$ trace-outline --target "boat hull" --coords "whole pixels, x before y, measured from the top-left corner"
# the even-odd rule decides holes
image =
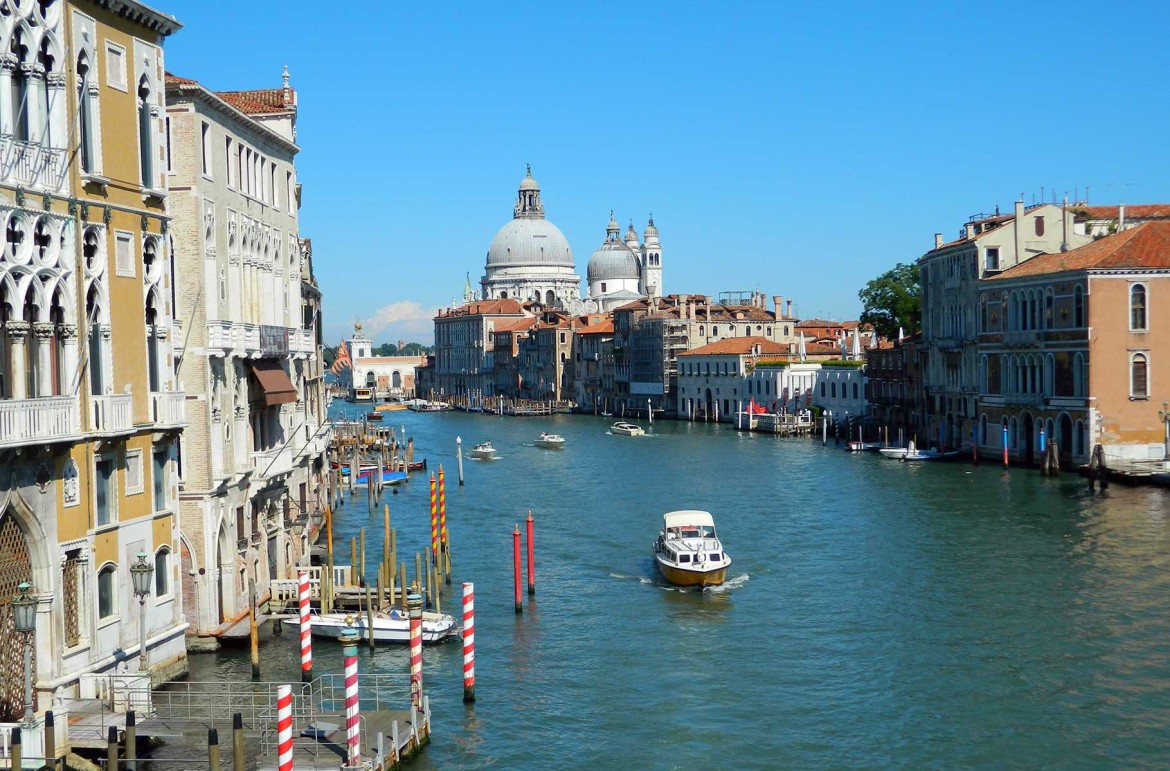
[[[707,570],[697,570],[678,567],[664,561],[656,555],[655,560],[659,571],[664,578],[672,584],[685,587],[701,587],[722,585],[726,579],[726,572],[730,566],[730,562],[718,568]]]
[[[438,644],[460,636],[459,628],[452,617],[429,613],[424,616],[422,632],[422,640],[424,644]],[[382,613],[374,619],[374,642],[386,643],[409,644],[409,620],[404,617],[398,619],[386,617]],[[338,639],[346,625],[345,618],[336,613],[322,616],[313,616],[310,620],[311,635],[326,639]],[[368,638],[366,615],[361,614],[359,618],[354,618],[353,626],[363,640]]]

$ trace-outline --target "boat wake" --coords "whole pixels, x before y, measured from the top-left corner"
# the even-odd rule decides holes
[[[706,587],[704,591],[715,593],[722,593],[743,586],[750,580],[750,574],[743,574],[733,578],[718,586]]]

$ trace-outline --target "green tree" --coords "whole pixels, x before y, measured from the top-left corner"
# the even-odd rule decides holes
[[[335,347],[322,346],[323,365],[327,371],[332,366],[335,359],[337,350]]]
[[[895,339],[900,326],[905,335],[913,335],[919,330],[921,314],[921,288],[917,263],[899,263],[893,268],[867,283],[858,293],[864,308],[859,321],[872,325],[879,335],[891,339]]]

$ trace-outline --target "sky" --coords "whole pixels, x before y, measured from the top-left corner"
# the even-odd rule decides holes
[[[603,241],[610,210],[641,233],[651,212],[661,236],[664,293],[710,293],[755,290],[792,299],[798,317],[856,318],[862,310],[856,292],[870,279],[929,250],[937,231],[952,240],[970,215],[1066,195],[1094,203],[1170,203],[1170,158],[1166,136],[1170,107],[1160,84],[1170,67],[1170,3],[1132,2],[1104,9],[1099,3],[884,3],[670,2],[454,3],[150,0],[186,25],[165,43],[167,70],[218,90],[278,87],[285,64],[297,89],[301,236],[313,239],[315,273],[324,294],[325,340],[335,344],[360,319],[376,342],[432,341],[434,312],[461,298],[467,274],[477,289],[492,235],[508,221],[526,162],[541,186],[546,216],[567,235],[582,282],[589,256]]]

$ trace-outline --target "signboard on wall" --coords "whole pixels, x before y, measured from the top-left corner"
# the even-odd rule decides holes
[[[265,357],[286,356],[289,350],[288,339],[288,329],[281,326],[259,325],[261,355]]]

